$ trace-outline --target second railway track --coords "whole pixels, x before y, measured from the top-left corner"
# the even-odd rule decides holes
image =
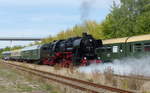
[[[126,78],[131,79],[135,78],[134,79],[146,81],[150,81],[150,77],[140,76],[141,75],[132,76],[122,75],[114,74],[115,77]]]
[[[6,64],[10,66],[14,66],[19,70],[20,70],[31,73],[32,74],[39,76],[43,78],[47,79],[63,84],[71,87],[77,89],[84,91],[86,91],[92,93],[106,93],[110,92],[117,93],[136,93],[133,91],[125,90],[112,87],[98,84],[93,83],[82,80],[77,79],[73,78],[60,75],[49,72],[47,72],[35,69],[29,67],[21,66],[16,64],[5,62],[3,63]]]

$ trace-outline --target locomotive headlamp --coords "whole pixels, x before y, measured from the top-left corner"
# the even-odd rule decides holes
[[[84,61],[85,60],[88,58],[84,57]]]
[[[101,59],[99,56],[98,59]]]
[[[89,39],[90,42],[92,42],[92,39]]]

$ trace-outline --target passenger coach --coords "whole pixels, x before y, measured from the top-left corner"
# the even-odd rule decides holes
[[[101,60],[105,60],[103,61],[107,62],[111,61],[115,59],[120,59],[126,57],[133,57],[140,58],[144,56],[150,55],[150,34],[146,35],[134,36],[129,37],[119,38],[113,39],[103,40],[103,45],[105,45],[101,48],[98,48],[96,51],[96,52],[101,58]]]

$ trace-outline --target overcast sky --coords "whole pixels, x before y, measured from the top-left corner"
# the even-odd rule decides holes
[[[80,24],[82,23],[81,16],[84,14],[81,14],[88,11],[88,14],[87,19],[92,20],[96,20],[94,21],[100,22],[105,19],[106,15],[110,12],[110,8],[112,4],[113,0],[4,0],[0,0],[0,37],[46,37],[50,35],[55,35],[59,32],[66,29],[73,27],[76,24]],[[82,5],[84,1],[91,2],[87,10],[81,9],[81,5]],[[11,45],[10,44],[10,42],[2,41],[0,41],[0,48]],[[31,42],[13,42],[13,45],[20,45],[18,44],[24,45],[29,43]],[[120,1],[118,0],[114,0],[118,3]]]

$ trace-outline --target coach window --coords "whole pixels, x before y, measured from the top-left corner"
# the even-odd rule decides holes
[[[134,52],[141,52],[142,50],[142,44],[140,43],[136,44],[134,44]]]
[[[112,52],[112,48],[113,47],[110,46],[106,47],[107,49],[106,48],[107,52]]]
[[[106,48],[104,47],[101,48],[96,50],[99,52],[106,52]]]
[[[145,43],[144,46],[144,51],[150,51],[150,43]]]
[[[129,48],[130,52],[132,52],[132,45],[130,43]]]

